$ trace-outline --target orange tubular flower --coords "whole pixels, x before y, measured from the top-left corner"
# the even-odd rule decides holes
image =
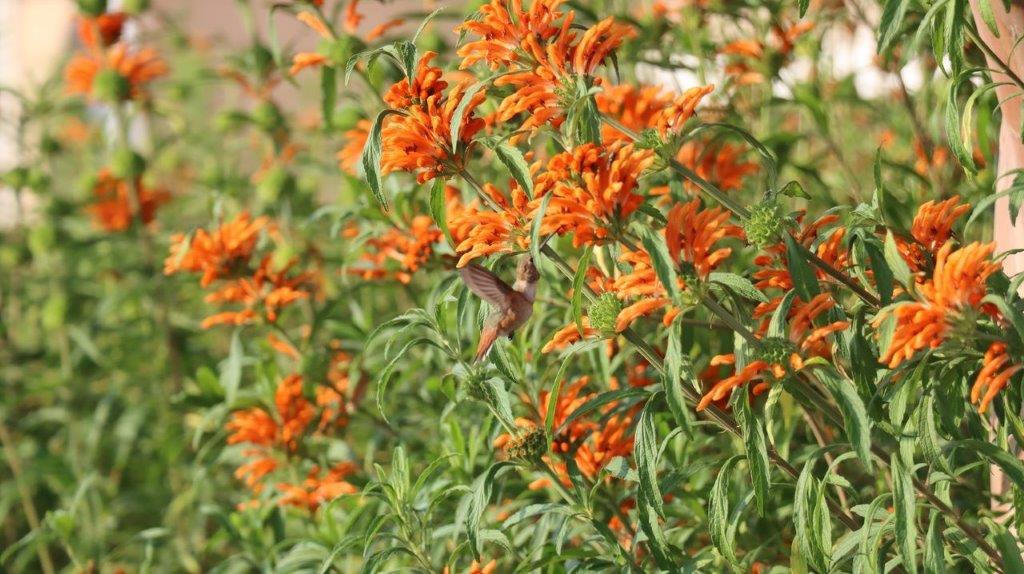
[[[134,218],[132,192],[129,183],[113,176],[109,170],[105,169],[98,174],[93,190],[96,201],[87,208],[98,226],[109,232],[125,231],[130,228]],[[135,181],[136,198],[138,202],[138,217],[145,226],[154,220],[157,209],[169,200],[170,194],[162,190],[150,190],[144,187],[140,179]]]
[[[125,96],[131,99],[143,99],[145,95],[144,89],[146,85],[155,79],[167,74],[169,68],[153,49],[147,48],[131,53],[125,44],[117,44],[108,50],[105,55],[86,56],[82,55],[75,55],[68,64],[64,73],[69,93],[93,97],[99,96],[94,90],[95,80],[101,71],[108,70],[113,71],[117,79],[126,83],[126,94],[116,94],[119,98]],[[117,88],[105,88],[108,90]]]
[[[457,51],[458,55],[463,58],[460,68],[466,69],[480,61],[486,62],[492,70],[497,70],[499,66],[508,67],[520,61],[520,49],[529,38],[534,37],[545,43],[559,32],[559,27],[554,23],[563,16],[558,8],[566,0],[534,0],[529,11],[523,9],[522,0],[512,0],[511,12],[505,0],[492,0],[479,9],[479,18],[468,19],[457,27],[456,31],[471,33],[482,39],[468,42]]]
[[[714,89],[713,85],[691,88],[673,100],[672,104],[661,113],[655,126],[662,137],[679,131],[686,122],[693,116],[697,106],[705,96],[711,93]]]
[[[306,68],[323,66],[329,63],[329,59],[325,56],[318,53],[305,52],[296,54],[293,58],[293,63],[289,70],[289,74],[293,76]]]
[[[952,236],[952,227],[961,216],[970,211],[970,204],[961,204],[959,196],[954,196],[941,202],[929,201],[920,206],[914,218],[911,229],[911,236],[916,240],[917,244],[902,238],[896,237],[896,244],[903,258],[914,271],[922,270],[927,264],[925,250],[934,252],[947,242]]]
[[[336,156],[339,161],[339,167],[346,173],[350,175],[356,175],[361,158],[361,155],[369,136],[369,132],[372,126],[371,121],[364,119],[360,119],[354,127],[346,131],[343,137],[345,144]]]
[[[214,280],[231,275],[237,265],[248,261],[252,255],[261,232],[269,226],[267,217],[251,219],[248,213],[242,213],[232,221],[224,223],[213,233],[200,229],[187,245],[183,234],[172,235],[172,244],[169,256],[165,261],[164,271],[167,275],[182,271],[203,273],[200,283],[204,288],[211,284]]]
[[[92,18],[82,16],[78,17],[77,32],[83,45],[91,49],[98,49],[107,47],[119,41],[127,15],[121,12],[108,12]]]
[[[978,404],[979,413],[985,413],[990,403],[996,396],[1008,383],[1011,378],[1024,367],[1020,364],[1011,363],[1006,343],[998,341],[991,343],[984,356],[982,369],[978,373],[971,391],[971,404]]]
[[[760,394],[769,389],[773,379],[782,379],[786,374],[787,366],[759,359],[750,362],[744,368],[732,375],[713,383],[712,387],[701,399],[695,409],[699,412],[708,407],[711,403],[721,401],[729,397],[734,389],[753,383],[752,392],[756,395]],[[735,358],[733,354],[715,356],[709,366],[730,365],[735,364]],[[794,371],[802,368],[803,362],[798,353],[794,352],[788,356],[788,367]]]
[[[284,506],[293,506],[306,509],[311,512],[316,511],[321,505],[341,496],[358,492],[358,488],[343,479],[356,472],[358,468],[354,463],[344,462],[333,466],[325,475],[321,477],[321,469],[315,465],[309,472],[306,479],[299,485],[287,483],[278,483],[276,488],[284,494],[279,503]]]
[[[669,252],[675,261],[683,260],[693,265],[699,277],[705,278],[723,261],[731,255],[732,249],[727,247],[715,248],[716,243],[728,237],[743,238],[743,232],[740,227],[728,224],[730,213],[724,209],[716,207],[701,210],[701,199],[694,199],[685,204],[676,204],[669,212],[664,233]]]
[[[368,42],[371,42],[383,36],[392,29],[401,26],[405,23],[405,19],[397,18],[380,24],[367,33],[364,39]]]
[[[467,205],[463,205],[455,189],[450,187],[447,205],[447,217],[450,231],[456,244],[455,251],[461,254],[456,266],[461,268],[474,259],[498,253],[506,253],[526,249],[529,245],[529,230],[532,217],[527,194],[513,181],[510,185],[512,199],[510,203],[495,185],[488,183],[484,184],[484,191],[499,208],[497,212],[482,208],[479,201],[475,199]]]
[[[473,95],[464,112],[459,132],[460,154],[456,155],[451,148],[451,121],[469,86],[467,81],[454,87],[445,98],[443,92],[448,83],[441,80],[441,70],[428,64],[437,54],[429,51],[420,60],[415,78],[411,84],[405,78],[392,86],[384,98],[387,104],[401,113],[386,118],[382,133],[383,152],[381,158],[382,172],[403,171],[418,172],[417,180],[422,183],[460,168],[462,156],[472,139],[484,126],[484,120],[475,116],[475,110],[487,95],[482,90]]]
[[[740,189],[745,178],[759,170],[759,166],[756,162],[746,161],[741,158],[743,151],[739,146],[723,143],[710,146],[706,144],[689,141],[682,146],[675,157],[680,163],[696,172],[700,177],[713,182],[722,190]],[[692,193],[696,193],[697,187],[691,182],[687,181],[684,187]]]
[[[393,227],[378,237],[368,240],[367,245],[371,250],[363,254],[362,259],[370,264],[369,267],[352,270],[366,279],[384,278],[391,276],[406,285],[410,282],[414,273],[429,259],[433,252],[433,245],[443,237],[442,232],[434,226],[432,218],[423,214],[414,217],[408,229]],[[396,260],[399,266],[397,271],[389,271],[387,263]]]
[[[632,27],[618,23],[612,18],[607,18],[587,29],[579,37],[573,26],[575,13],[571,11],[564,15],[558,10],[563,0],[537,0],[528,12],[523,10],[521,0],[514,0],[511,14],[502,0],[493,0],[482,8],[480,20],[466,22],[458,29],[480,36],[480,40],[471,41],[459,50],[463,70],[483,60],[494,70],[504,66],[510,73],[495,80],[495,86],[512,86],[517,90],[500,103],[497,120],[505,122],[520,114],[528,114],[520,128],[525,134],[545,125],[557,128],[564,119],[560,94],[578,76],[592,76],[595,70],[624,40],[636,36],[636,31]],[[600,79],[594,79],[592,85],[600,85]]]
[[[971,321],[977,311],[995,316],[995,311],[981,304],[986,292],[986,282],[988,277],[1000,269],[1000,265],[990,259],[996,245],[975,243],[953,250],[953,242],[948,242],[937,252],[936,265],[932,277],[919,286],[921,300],[897,304],[879,314],[874,323],[877,328],[890,314],[895,320],[895,330],[891,344],[879,361],[893,369],[912,357],[919,351],[926,348],[937,348],[944,342],[957,321],[964,320]]]
[[[550,193],[552,197],[541,226],[541,234],[560,234],[573,233],[574,246],[600,243],[608,237],[610,225],[624,223],[644,200],[637,192],[639,176],[655,161],[651,150],[637,150],[631,145],[616,144],[605,146],[587,143],[572,150],[558,154],[548,162],[547,170],[536,178],[534,203],[539,206],[543,196]]]
[[[658,123],[663,113],[673,103],[671,94],[659,87],[651,86],[638,87],[631,84],[623,84],[614,86],[605,86],[603,90],[595,95],[595,102],[599,112],[617,120],[626,127],[637,133]],[[603,141],[610,143],[618,141],[629,143],[629,138],[615,128],[606,124],[602,124],[601,132]]]

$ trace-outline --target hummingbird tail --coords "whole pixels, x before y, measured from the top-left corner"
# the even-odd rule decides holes
[[[497,329],[484,329],[481,333],[480,339],[475,357],[475,361],[480,361],[487,355],[497,338],[498,334]]]

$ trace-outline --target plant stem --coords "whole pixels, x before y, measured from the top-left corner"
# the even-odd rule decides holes
[[[26,519],[31,530],[41,533],[41,526],[38,513],[32,499],[32,494],[28,487],[25,483],[20,458],[16,450],[13,439],[6,425],[0,419],[0,438],[8,464],[11,470]],[[45,541],[41,540],[36,545],[36,550],[42,571],[46,574],[52,574],[56,571]]]

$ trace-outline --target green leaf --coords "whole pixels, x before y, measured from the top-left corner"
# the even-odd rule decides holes
[[[810,266],[804,254],[791,235],[787,233],[784,238],[787,248],[787,265],[794,284],[794,288],[798,296],[805,302],[810,302],[820,291],[819,283],[814,271]]]
[[[647,538],[646,542],[658,566],[662,569],[669,572],[676,571],[677,567],[664,533],[653,505],[647,500],[642,497],[637,502],[639,525]]]
[[[367,182],[375,198],[384,211],[388,211],[388,203],[383,191],[380,169],[381,151],[381,134],[384,120],[388,115],[401,113],[392,109],[384,109],[376,116],[361,156],[361,161]]]
[[[571,312],[573,320],[580,334],[584,333],[584,328],[582,322],[582,303],[585,291],[585,284],[586,274],[593,251],[593,247],[588,245],[581,256],[572,282]]]
[[[412,43],[417,44],[420,36],[423,32],[428,24],[436,17],[446,10],[446,8],[442,7],[434,10],[422,20],[413,37]]]
[[[736,455],[724,461],[709,495],[708,524],[709,532],[712,542],[721,555],[729,562],[733,564],[737,563],[734,547],[733,540],[729,535],[729,497],[730,473],[733,465],[744,456]]]
[[[901,29],[909,2],[909,0],[886,0],[884,6],[878,30],[879,36],[877,50],[878,54],[884,54],[898,35]]]
[[[1003,571],[1007,574],[1024,574],[1024,558],[1022,558],[1019,539],[1008,531],[1006,527],[990,519],[985,519],[984,522],[990,531],[994,533],[995,542],[1002,559]]]
[[[1014,456],[991,443],[974,439],[966,439],[947,443],[945,450],[952,450],[965,448],[970,452],[974,452],[984,456],[1002,469],[1018,488],[1024,489],[1024,464]]]
[[[678,283],[674,265],[664,240],[662,236],[652,229],[646,229],[641,236],[643,245],[650,256],[658,278],[668,294],[671,301],[676,302],[679,296]]]
[[[945,555],[945,550],[942,539],[941,524],[940,526],[941,514],[937,511],[932,511],[926,536],[924,551],[923,565],[926,572],[930,574],[942,574],[946,572]]]
[[[524,190],[529,198],[533,200],[534,189],[532,177],[529,166],[521,150],[507,142],[502,142],[493,149],[499,160],[504,164],[520,187]]]
[[[913,286],[912,274],[907,264],[902,257],[897,246],[893,235],[891,231],[887,231],[884,246],[884,258],[894,278],[902,285],[909,288]]]
[[[240,337],[240,333],[241,329],[235,329],[232,336],[229,348],[229,353],[222,366],[220,374],[220,383],[225,395],[227,404],[229,405],[233,404],[241,381],[242,369],[244,357],[244,352]]]
[[[455,245],[454,239],[451,235],[446,216],[446,199],[445,195],[446,185],[446,180],[439,177],[434,179],[431,189],[429,201],[429,207],[431,216],[435,223],[443,232],[447,241],[454,249]]]
[[[917,572],[916,545],[917,533],[915,492],[912,478],[912,471],[903,464],[898,455],[894,454],[891,459],[891,473],[893,484],[893,502],[895,510],[895,534],[898,552],[902,560],[904,570],[913,574]]]
[[[741,428],[746,455],[753,485],[758,512],[761,516],[765,516],[768,494],[770,486],[770,465],[768,455],[766,434],[760,420],[752,412],[746,393],[735,393],[733,412]]]
[[[805,16],[810,4],[810,0],[798,0],[799,16],[801,19]]]
[[[999,29],[993,9],[991,5],[991,0],[978,0],[976,5],[980,16],[995,38],[999,38],[1000,34]]]
[[[874,243],[865,241],[863,245],[868,256],[869,260],[869,264],[873,273],[880,300],[883,306],[892,303],[893,287],[893,274],[886,262],[885,256]]]
[[[637,465],[637,471],[639,479],[640,499],[651,505],[659,516],[663,516],[663,502],[657,478],[658,446],[657,436],[653,418],[653,401],[649,400],[641,412],[636,425],[634,448],[634,459]]]
[[[819,531],[815,526],[817,522],[816,513],[818,498],[826,496],[825,490],[819,486],[819,482],[813,475],[814,458],[812,456],[805,464],[797,480],[794,496],[794,504],[793,517],[796,534],[795,543],[799,544],[800,552],[804,559],[807,560],[812,569],[823,572],[828,570],[828,561],[830,557],[830,548],[826,547]]]
[[[329,130],[332,126],[335,105],[337,100],[337,86],[336,69],[332,65],[322,67],[321,80],[321,110],[324,126]]]
[[[485,473],[477,478],[474,482],[468,508],[466,523],[466,531],[470,542],[470,546],[476,558],[480,558],[482,547],[480,536],[480,524],[484,513],[489,503],[493,483],[496,477],[506,469],[515,466],[511,461],[500,461],[491,465]]]
[[[538,209],[533,215],[534,219],[531,225],[531,241],[530,248],[532,256],[536,264],[540,263],[541,235],[541,231],[542,223],[552,197],[552,194],[545,195]]]
[[[690,408],[686,401],[682,386],[684,377],[693,380],[692,369],[688,359],[683,355],[681,347],[681,335],[679,326],[670,326],[665,359],[665,373],[663,378],[666,400],[678,426],[689,434],[693,423],[691,419]]]
[[[778,192],[779,194],[794,198],[812,199],[809,193],[807,193],[799,182],[795,181],[790,181],[781,188]]]
[[[738,295],[750,300],[765,303],[769,301],[768,297],[762,292],[754,286],[752,282],[744,277],[732,273],[720,272],[711,272],[708,278],[710,282],[717,283],[728,287]]]
[[[843,416],[846,436],[869,473],[872,466],[871,447],[871,433],[872,423],[863,400],[857,392],[856,386],[853,381],[843,380],[834,367],[829,366],[815,372],[818,378],[835,400]]]
[[[466,110],[476,94],[493,80],[493,77],[473,83],[464,93],[461,99],[455,109],[452,116],[449,128],[450,132],[451,147],[453,151],[458,151],[463,120]]]

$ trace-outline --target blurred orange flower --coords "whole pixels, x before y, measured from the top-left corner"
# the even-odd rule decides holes
[[[140,178],[134,182],[136,198],[132,198],[132,190],[128,182],[116,177],[106,168],[98,173],[93,189],[95,200],[87,209],[93,217],[97,225],[109,232],[124,231],[129,229],[135,216],[134,209],[138,209],[138,217],[143,225],[147,225],[154,220],[157,209],[170,199],[170,194],[163,190],[151,190],[146,188]],[[139,202],[137,206],[132,206],[135,201]]]
[[[975,383],[971,391],[971,404],[978,404],[979,413],[985,413],[989,405],[999,392],[1003,388],[1008,384],[1010,378],[1020,371],[1024,366],[1012,363],[1006,343],[998,341],[991,343],[984,356],[982,369],[978,372]]]

